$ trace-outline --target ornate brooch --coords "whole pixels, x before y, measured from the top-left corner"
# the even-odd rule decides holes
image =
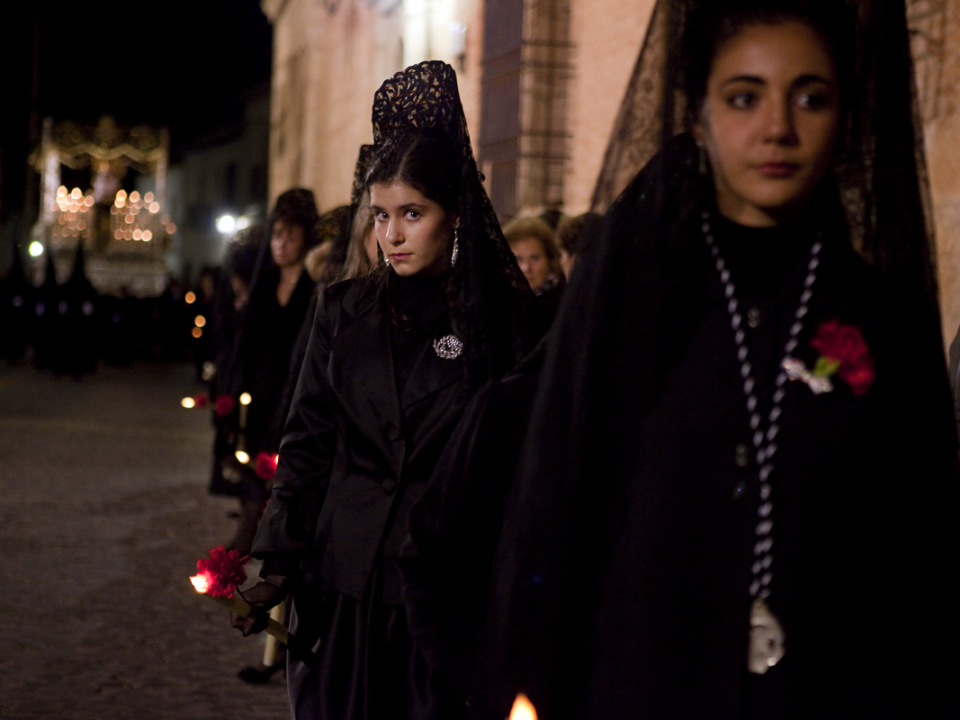
[[[816,395],[834,390],[831,376],[836,376],[847,383],[855,396],[863,396],[869,389],[875,380],[874,360],[860,330],[854,326],[842,324],[839,320],[834,319],[820,325],[816,337],[811,341],[811,345],[821,352],[812,371],[807,369],[803,362],[793,357],[786,357],[782,364],[787,376],[792,380],[800,380],[807,384]]]
[[[437,339],[433,341],[433,347],[439,358],[450,360],[455,359],[461,355],[463,351],[463,345],[462,341],[452,334]]]

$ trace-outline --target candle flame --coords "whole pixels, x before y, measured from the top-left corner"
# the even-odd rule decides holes
[[[241,450],[236,450],[235,455],[238,461],[244,464],[248,463],[250,459],[249,454]]]
[[[521,693],[517,695],[508,720],[537,720],[537,714],[534,706],[525,694]]]
[[[189,579],[198,593],[205,594],[210,584],[208,576],[197,574]]]
[[[252,397],[249,393],[245,392],[240,395],[239,400],[242,405],[248,405],[252,402]]]
[[[184,397],[181,401],[181,405],[185,408],[190,409],[195,407],[196,403],[195,399],[191,397]]]

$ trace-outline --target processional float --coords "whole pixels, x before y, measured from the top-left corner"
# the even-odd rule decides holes
[[[37,274],[43,266],[42,255],[50,252],[59,277],[68,275],[78,244],[82,243],[87,259],[87,275],[99,294],[153,297],[162,293],[168,284],[164,255],[177,228],[165,212],[167,170],[169,157],[169,138],[167,130],[141,126],[121,128],[109,117],[103,117],[96,126],[83,126],[69,121],[54,123],[49,117],[44,121],[42,143],[30,157],[30,162],[40,174],[40,213],[33,229],[30,250]],[[67,169],[77,187],[69,188],[63,182],[63,167]],[[129,181],[131,172],[136,175],[136,184]]]

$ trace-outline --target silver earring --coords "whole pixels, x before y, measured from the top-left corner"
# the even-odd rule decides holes
[[[384,256],[384,263],[387,267],[388,266],[390,265],[390,261],[389,257]]]
[[[455,228],[454,233],[454,237],[452,253],[451,258],[451,266],[455,268],[457,261],[459,252],[458,233],[458,228]]]

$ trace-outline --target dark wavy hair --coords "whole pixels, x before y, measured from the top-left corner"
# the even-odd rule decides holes
[[[406,133],[395,139],[388,139],[374,158],[367,173],[365,184],[402,182],[416,189],[429,199],[437,203],[447,212],[459,213],[460,183],[461,168],[453,142],[440,132],[427,130],[419,133]]]

